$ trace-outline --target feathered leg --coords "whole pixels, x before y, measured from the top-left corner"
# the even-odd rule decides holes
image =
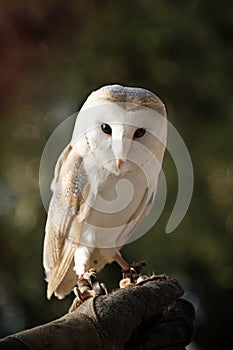
[[[107,290],[106,286],[98,281],[96,272],[93,268],[88,270],[89,267],[87,263],[92,252],[94,248],[87,247],[83,246],[79,246],[75,252],[75,270],[78,277],[77,282],[77,286],[73,289],[76,296],[69,310],[71,312],[77,309],[79,305],[89,298],[92,297],[104,294],[107,294]]]

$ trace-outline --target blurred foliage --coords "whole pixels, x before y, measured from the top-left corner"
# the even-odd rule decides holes
[[[49,136],[60,122],[78,110],[90,91],[107,84],[117,82],[125,85],[146,87],[161,96],[167,107],[169,119],[181,134],[190,152],[194,166],[195,184],[193,199],[184,220],[172,234],[164,234],[166,223],[173,206],[177,190],[177,179],[174,165],[168,153],[165,159],[164,168],[168,184],[168,195],[166,207],[159,221],[147,235],[124,248],[123,252],[129,261],[146,259],[148,271],[164,272],[178,278],[184,287],[188,298],[192,299],[197,308],[197,332],[195,341],[200,349],[226,349],[232,345],[232,311],[233,273],[232,258],[233,228],[233,176],[232,145],[233,109],[231,84],[233,55],[232,46],[233,24],[233,9],[231,1],[223,0],[219,3],[206,0],[153,1],[146,0],[110,1],[38,0],[4,1],[0,2],[0,103],[1,107],[0,128],[0,189],[1,197],[0,206],[1,224],[0,247],[0,334],[4,335],[48,321],[65,313],[71,300],[58,301],[54,299],[50,302],[46,300],[44,276],[42,265],[42,246],[46,214],[40,199],[38,175],[41,154]],[[101,272],[101,278],[114,288],[120,276],[120,269],[113,263]]]

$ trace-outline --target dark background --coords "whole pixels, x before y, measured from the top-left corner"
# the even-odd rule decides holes
[[[38,174],[41,155],[48,138],[55,128],[66,118],[77,111],[89,93],[103,85],[116,82],[124,85],[144,87],[158,94],[166,104],[169,118],[182,136],[189,150],[194,166],[195,185],[192,201],[184,220],[172,234],[165,234],[165,227],[173,206],[177,191],[177,179],[175,167],[170,156],[166,154],[164,168],[168,185],[168,196],[165,209],[157,224],[148,234],[123,249],[124,255],[129,261],[144,259],[148,262],[147,271],[164,272],[177,278],[185,289],[186,297],[194,301],[197,311],[197,319],[195,343],[199,349],[226,349],[233,345],[232,324],[233,269],[232,262],[233,224],[233,175],[232,146],[233,106],[231,98],[233,14],[232,1],[223,0],[219,3],[206,0],[164,1],[131,0],[125,1],[62,1],[17,0],[0,2],[0,190],[1,196],[0,207],[1,223],[0,248],[0,336],[52,320],[66,312],[72,299],[46,301],[42,261],[42,247],[46,214],[40,199]],[[120,269],[114,264],[106,267],[99,277],[112,287],[116,287],[120,276]]]

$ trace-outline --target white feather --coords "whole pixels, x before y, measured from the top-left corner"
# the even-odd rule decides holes
[[[44,265],[46,272],[48,284],[48,298],[53,293],[60,298],[69,293],[74,286],[76,278],[86,272],[89,268],[93,267],[99,270],[106,264],[116,259],[122,266],[126,264],[118,252],[131,236],[137,226],[152,207],[155,196],[166,143],[166,113],[164,105],[158,97],[149,91],[138,88],[128,88],[117,85],[104,87],[92,93],[87,100],[79,113],[75,126],[71,142],[62,153],[57,163],[52,188],[53,194],[49,208],[44,245]],[[138,128],[146,130],[146,134],[137,139],[133,136]],[[108,124],[111,134],[103,132],[102,124]],[[131,200],[127,203],[127,195]]]

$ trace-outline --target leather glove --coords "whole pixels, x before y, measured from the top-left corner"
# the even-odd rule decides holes
[[[185,349],[186,345],[190,343],[193,333],[194,310],[192,304],[180,298],[183,292],[177,281],[164,275],[151,277],[135,285],[131,285],[123,289],[118,289],[107,295],[103,295],[89,299],[79,306],[77,310],[47,324],[9,336],[0,341],[0,349],[9,350],[17,349],[22,350],[37,350],[48,349],[53,350],[57,349],[82,350],[90,349],[97,350],[121,350],[125,349],[142,350],[162,349],[171,350]]]

